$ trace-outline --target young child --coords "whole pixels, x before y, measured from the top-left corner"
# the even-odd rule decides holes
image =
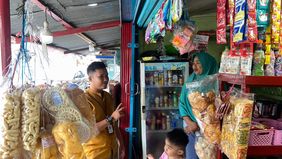
[[[187,136],[183,129],[177,128],[176,128],[171,131],[167,133],[165,141],[164,151],[162,155],[161,155],[159,159],[185,159],[185,148],[189,141]],[[154,157],[150,154],[148,154],[147,157],[149,159],[154,159]]]

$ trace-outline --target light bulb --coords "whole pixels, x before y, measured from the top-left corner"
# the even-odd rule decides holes
[[[46,21],[45,20],[43,26],[44,24],[44,26],[40,33],[40,38],[42,43],[49,44],[53,42],[53,36],[48,27],[48,22]]]

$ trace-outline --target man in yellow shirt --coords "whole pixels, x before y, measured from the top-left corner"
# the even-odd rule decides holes
[[[96,136],[90,139],[87,143],[83,144],[84,151],[87,159],[118,159],[117,155],[118,149],[118,143],[120,148],[119,153],[120,159],[123,159],[125,155],[125,151],[121,135],[116,122],[119,118],[123,116],[123,108],[121,104],[114,110],[113,101],[111,95],[103,90],[107,87],[109,79],[108,77],[108,73],[106,69],[106,65],[102,62],[94,62],[89,65],[87,69],[87,73],[89,77],[90,84],[90,88],[86,90],[86,95],[90,104],[91,104],[93,112],[96,118],[96,124],[100,133]]]

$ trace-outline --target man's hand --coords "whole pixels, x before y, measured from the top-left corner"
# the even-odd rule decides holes
[[[124,115],[123,113],[124,107],[122,107],[122,103],[120,103],[116,109],[112,114],[111,116],[115,121],[120,120],[118,119]]]

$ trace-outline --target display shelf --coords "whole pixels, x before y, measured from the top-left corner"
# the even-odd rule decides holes
[[[226,74],[222,73],[220,74],[219,75],[219,80],[222,81],[227,82],[231,84],[245,85],[252,86],[257,86],[262,87],[267,86],[265,87],[274,86],[282,86],[282,77],[276,76],[250,76],[240,75]]]
[[[171,130],[147,130],[147,133],[166,133],[170,131]]]
[[[182,88],[182,85],[178,85],[166,86],[159,86],[155,85],[151,86],[152,85],[146,85],[145,88]]]
[[[155,110],[176,110],[180,108],[177,107],[164,107],[160,108],[149,108],[145,109],[148,111]]]
[[[249,146],[248,149],[248,156],[252,157],[257,156],[282,156],[282,146]]]

